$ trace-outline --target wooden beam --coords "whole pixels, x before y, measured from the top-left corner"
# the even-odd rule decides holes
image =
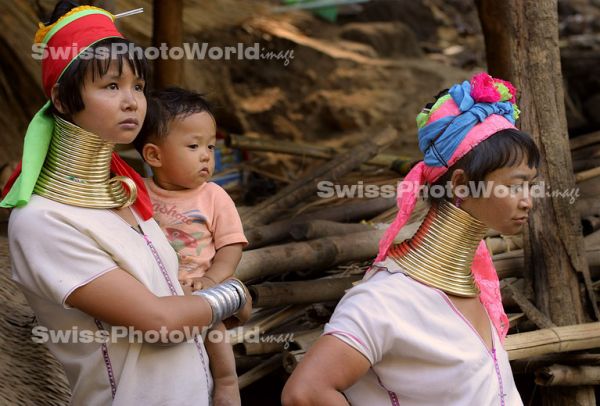
[[[153,1],[153,33],[152,46],[159,48],[165,44],[169,49],[173,47],[182,47],[183,41],[183,0],[172,0],[170,1],[158,0]],[[160,57],[154,61],[154,83],[156,90],[169,86],[177,85],[182,87],[183,83],[183,65],[184,59],[164,58]]]

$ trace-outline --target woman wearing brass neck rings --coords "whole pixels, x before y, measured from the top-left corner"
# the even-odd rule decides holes
[[[404,179],[398,187],[399,214],[381,240],[379,254],[363,281],[348,292],[338,305],[322,336],[307,354],[289,379],[282,396],[283,405],[447,405],[521,405],[522,401],[516,389],[507,356],[502,344],[508,330],[508,320],[502,308],[498,279],[489,253],[482,239],[489,227],[506,235],[520,232],[532,206],[529,190],[530,183],[537,175],[539,152],[531,138],[513,126],[519,112],[515,104],[516,91],[511,84],[482,73],[442,94],[417,117],[419,145],[425,156]],[[411,215],[422,185],[430,185],[431,207],[419,229],[410,240],[394,246],[392,241]],[[450,189],[453,193],[440,196],[438,192]]]
[[[147,62],[140,53],[122,53],[131,43],[123,38],[114,25],[115,16],[103,9],[87,6],[74,7],[71,2],[59,2],[49,24],[41,24],[35,42],[46,45],[47,53],[42,62],[42,84],[49,100],[31,121],[25,138],[22,164],[9,181],[1,207],[13,207],[9,223],[9,242],[14,280],[21,287],[40,324],[32,332],[34,341],[44,342],[64,367],[72,392],[71,403],[77,405],[124,405],[149,404],[172,405],[209,405],[213,384],[201,333],[204,328],[235,315],[246,318],[250,310],[247,290],[235,279],[185,297],[177,278],[178,264],[176,254],[152,216],[151,204],[141,178],[113,152],[114,144],[130,143],[139,132],[146,113],[145,83]]]

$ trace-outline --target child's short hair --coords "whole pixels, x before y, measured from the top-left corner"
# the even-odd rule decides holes
[[[214,115],[210,105],[203,95],[198,93],[177,87],[170,87],[165,89],[151,92],[147,100],[147,113],[142,128],[134,141],[134,146],[141,156],[144,145],[151,142],[160,142],[166,138],[169,133],[169,126],[172,121],[176,119],[181,119],[193,114],[204,112]]]
[[[142,52],[116,52],[119,48],[131,49],[137,45],[127,39],[114,37],[101,40],[87,48],[86,54],[100,56],[92,58],[75,58],[58,80],[58,92],[57,97],[58,101],[63,107],[67,116],[83,110],[85,106],[81,96],[81,92],[88,70],[92,69],[93,79],[104,76],[108,71],[112,63],[117,63],[119,76],[121,74],[125,63],[131,68],[135,75],[146,81],[148,74],[148,63]],[[75,1],[59,1],[56,6],[47,24],[55,23],[61,17],[72,9],[79,6]],[[49,114],[61,115],[53,105],[49,111]]]

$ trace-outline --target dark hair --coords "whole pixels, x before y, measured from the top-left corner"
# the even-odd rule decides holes
[[[105,75],[110,68],[112,63],[118,63],[118,75],[122,74],[124,64],[127,63],[137,77],[146,80],[148,73],[148,64],[143,52],[117,52],[116,44],[123,44],[119,46],[130,51],[134,47],[140,48],[132,42],[123,38],[107,38],[92,45],[84,51],[88,55],[93,55],[93,58],[75,58],[58,80],[58,101],[63,107],[67,116],[76,113],[85,108],[81,95],[81,91],[88,71],[92,68],[92,80]],[[79,5],[75,1],[63,1],[57,4],[50,19],[49,24],[56,22],[60,17]],[[53,105],[49,113],[61,115]]]
[[[526,162],[529,168],[539,168],[540,156],[539,149],[531,137],[526,133],[522,131],[514,129],[505,129],[494,134],[479,144],[461,158],[445,173],[433,184],[445,186],[450,180],[455,169],[462,169],[469,181],[483,181],[488,174],[500,168],[518,165],[523,162]]]
[[[134,146],[141,156],[144,145],[150,142],[160,142],[166,138],[169,132],[169,126],[172,121],[178,118],[181,119],[196,113],[206,112],[214,116],[210,105],[203,95],[198,93],[177,87],[170,87],[165,89],[151,92],[147,100],[147,113],[142,128],[134,141]]]

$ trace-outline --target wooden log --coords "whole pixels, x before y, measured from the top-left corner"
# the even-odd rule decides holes
[[[600,131],[597,131],[590,133],[573,138],[569,139],[570,148],[572,151],[576,150],[592,145],[600,143]]]
[[[160,47],[163,43],[170,47],[181,47],[183,42],[183,0],[174,0],[169,2],[159,1],[153,1],[153,46]],[[183,73],[183,60],[172,58],[157,58],[154,63],[154,82],[155,88],[159,89],[171,85],[181,85]]]
[[[587,323],[568,326],[564,326],[524,333],[508,335],[504,345],[510,360],[514,360],[544,355],[549,354],[591,349],[600,347],[600,322]]]
[[[501,287],[504,287],[503,291],[506,291],[517,304],[530,321],[534,322],[538,328],[552,328],[556,326],[549,318],[540,311],[514,286],[510,283],[501,283]]]
[[[598,215],[591,215],[585,217],[581,219],[584,236],[592,233],[600,229],[600,216]]]
[[[275,371],[280,368],[281,368],[283,355],[282,352],[274,355],[256,367],[250,370],[239,377],[238,380],[239,390],[243,389],[253,383]]]
[[[523,246],[522,236],[502,236],[494,238],[485,238],[486,245],[488,249],[492,255],[498,254],[500,253],[513,251],[522,248]]]
[[[272,307],[295,304],[307,304],[331,301],[340,299],[344,294],[347,289],[351,288],[354,282],[361,279],[361,275],[347,277],[325,278],[308,281],[265,283],[248,287],[252,297],[254,307]]]
[[[229,134],[225,141],[228,147],[252,151],[257,151],[274,152],[307,157],[325,159],[332,159],[341,152],[338,148],[293,142],[268,138],[252,138],[241,135]],[[366,161],[365,164],[370,165],[390,168],[395,165],[401,165],[407,162],[414,162],[414,158],[381,153],[371,159]]]
[[[284,342],[264,342],[260,341],[258,342],[244,342],[236,344],[233,347],[234,352],[238,355],[247,356],[268,354],[281,352],[284,350],[285,344]]]
[[[579,213],[581,217],[586,217],[592,215],[600,215],[600,201],[597,197],[593,197],[585,198],[581,197],[576,202],[576,208]]]
[[[297,317],[304,314],[305,310],[304,306],[289,306],[270,314],[265,317],[257,318],[253,317],[242,327],[236,331],[234,331],[230,338],[231,345],[235,345],[244,341],[244,338],[251,334],[263,334],[277,326]]]
[[[380,150],[394,141],[397,136],[397,131],[392,128],[388,127],[373,138],[369,139],[322,165],[315,168],[301,178],[284,188],[280,192],[248,210],[243,217],[243,224],[249,227],[265,224],[275,219],[289,208],[312,195],[317,189],[319,182],[326,180],[337,179],[349,172],[362,163],[376,155]]]
[[[580,172],[585,170],[592,169],[598,167],[600,167],[600,158],[593,158],[589,159],[585,159],[575,160],[573,162],[573,166],[575,173]]]
[[[576,183],[584,182],[584,181],[600,176],[600,167],[596,167],[596,168],[586,170],[575,174],[575,179]]]
[[[596,366],[570,366],[556,364],[542,368],[535,372],[535,384],[542,386],[591,386],[600,384],[600,367]]]
[[[341,236],[326,237],[305,242],[298,242],[262,248],[244,252],[234,275],[243,281],[251,281],[263,277],[295,271],[301,271],[309,269],[325,269],[343,263],[373,259],[378,251],[378,243],[385,230],[373,230]],[[418,227],[419,223],[413,223],[403,228],[395,240],[401,241],[412,236]]]
[[[300,224],[312,220],[327,220],[341,222],[359,221],[365,219],[369,219],[396,205],[395,198],[382,198],[362,199],[340,205],[332,206],[316,211],[309,213],[303,214],[291,219],[276,222],[266,225],[248,229],[244,232],[249,242],[245,249],[250,250],[266,246],[280,241],[288,237],[290,228],[296,224]]]
[[[282,362],[284,368],[288,374],[292,374],[292,373],[302,359],[306,353],[306,350],[298,350],[288,351],[284,352]]]
[[[342,223],[323,220],[313,220],[308,222],[295,224],[290,227],[289,233],[293,239],[299,241],[338,235],[350,234],[358,232],[373,230],[373,227],[367,224],[353,223]]]
[[[511,277],[522,277],[524,273],[524,265],[523,250],[517,250],[515,251],[498,254],[493,257],[494,265],[500,279]],[[586,255],[586,259],[589,266],[600,266],[600,246],[586,247],[585,251]]]
[[[600,354],[580,353],[558,353],[556,354],[550,354],[543,356],[528,358],[517,360],[511,362],[511,368],[514,374],[528,374],[533,373],[540,368],[554,364],[575,365],[587,365],[600,366]]]

